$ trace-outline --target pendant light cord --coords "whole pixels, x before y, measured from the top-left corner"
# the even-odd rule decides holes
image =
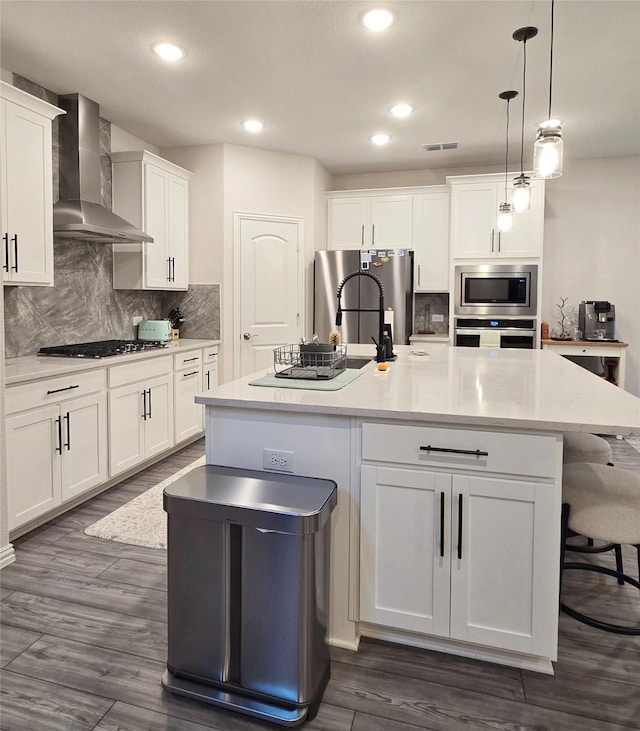
[[[552,89],[553,67],[553,50],[554,28],[554,6],[555,0],[551,0],[551,30],[550,53],[550,65],[549,88],[549,104],[548,119],[551,120],[552,96]]]
[[[508,166],[508,158],[509,138],[508,134],[509,130],[509,109],[510,99],[507,99],[506,120],[506,129],[505,162],[505,195],[504,200],[507,201],[507,188]]]
[[[521,167],[521,176],[525,175],[524,174],[523,158],[524,140],[525,114],[526,86],[526,38],[523,42],[523,82],[522,111],[521,138],[521,153],[520,157]]]

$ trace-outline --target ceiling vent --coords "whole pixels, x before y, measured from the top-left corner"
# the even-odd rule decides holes
[[[449,142],[447,143],[441,143],[425,144],[422,146],[425,152],[433,152],[449,150],[453,150],[458,149],[459,143],[455,142]]]

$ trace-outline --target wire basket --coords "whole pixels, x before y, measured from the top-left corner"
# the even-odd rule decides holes
[[[276,377],[313,380],[325,380],[333,378],[346,368],[346,357],[347,351],[346,344],[301,344],[297,345],[286,345],[274,349],[274,368]]]

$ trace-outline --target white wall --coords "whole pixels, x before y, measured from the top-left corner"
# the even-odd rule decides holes
[[[117,152],[135,150],[146,150],[159,155],[159,148],[144,140],[129,133],[113,124],[111,124],[111,152]]]
[[[471,167],[449,168],[440,168],[416,170],[373,173],[365,173],[333,176],[331,180],[331,190],[351,190],[375,188],[421,186],[432,185],[444,185],[446,176],[479,174],[500,171],[494,167],[490,169],[478,166]]]
[[[566,161],[562,177],[547,182],[546,191],[542,316],[554,327],[556,304],[560,297],[569,297],[568,303],[577,308],[581,300],[609,300],[616,306],[617,338],[628,343],[626,389],[640,397],[640,157],[602,159]]]

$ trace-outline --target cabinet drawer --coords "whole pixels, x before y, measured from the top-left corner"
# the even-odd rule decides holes
[[[202,350],[203,363],[208,364],[206,363],[216,362],[218,357],[218,346],[212,346]]]
[[[155,377],[170,374],[172,371],[172,360],[171,356],[151,358],[133,363],[116,366],[109,368],[109,387],[115,387],[142,380],[149,380]]]
[[[101,391],[106,388],[106,374],[105,369],[97,369],[92,371],[79,373],[7,387],[5,393],[6,413],[10,414],[49,404],[58,403],[65,400]]]
[[[186,369],[191,369],[191,370],[199,368],[202,362],[202,353],[200,349],[179,354],[174,354],[174,371],[180,371]]]
[[[424,427],[371,423],[364,423],[362,427],[362,456],[364,460],[419,466],[439,466],[448,468],[465,469],[529,476],[555,477],[556,443],[555,437],[432,427]]]

